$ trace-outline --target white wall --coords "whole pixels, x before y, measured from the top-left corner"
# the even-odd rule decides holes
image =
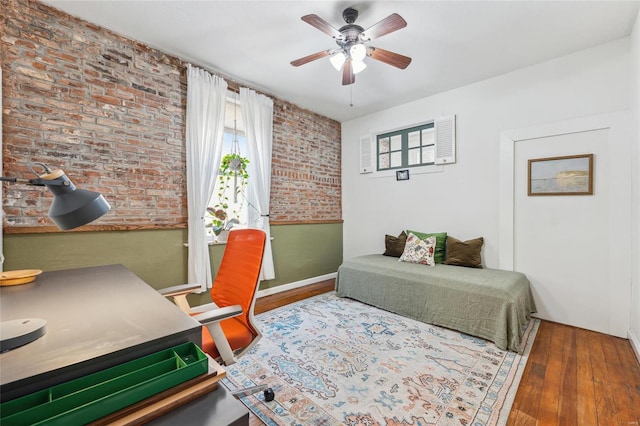
[[[513,257],[513,237],[506,239],[502,220],[505,196],[501,191],[501,134],[518,130],[544,127],[623,112],[615,115],[628,117],[638,90],[632,84],[632,39],[626,38],[620,40],[380,112],[342,124],[343,168],[344,259],[363,254],[384,252],[384,234],[396,234],[407,228],[430,232],[445,231],[461,240],[484,236],[483,260],[486,267],[499,268],[506,251]],[[363,135],[411,125],[446,114],[457,114],[457,163],[440,167],[441,171],[424,174],[411,173],[411,180],[398,182],[395,178],[359,174],[359,140]],[[634,299],[638,299],[637,213],[632,219],[628,185],[625,193],[610,199],[618,201],[608,210],[616,213],[616,220],[607,220],[604,234],[624,236],[618,245],[627,247],[622,256],[611,258],[608,247],[617,247],[615,237],[604,241],[601,269],[610,276],[598,291],[608,303],[603,304],[602,320],[596,330],[626,336],[633,314],[637,324],[638,307],[630,308],[632,268],[635,272]],[[616,179],[611,181],[616,192],[625,186],[614,183],[632,181],[632,160],[637,170],[639,159],[629,160],[632,149],[638,154],[637,138],[627,125],[614,125],[609,143],[610,154],[617,153],[618,163],[612,160],[609,168],[616,171]],[[566,304],[560,303],[560,310],[546,313],[552,320],[560,322]],[[531,234],[551,233],[542,222],[534,222]],[[635,233],[635,258],[630,256],[630,232]],[[582,265],[583,260],[567,249],[572,264]],[[591,327],[577,318],[571,318],[579,323],[565,322],[585,328]],[[585,282],[585,291],[601,284]],[[536,265],[545,268],[542,255]],[[634,197],[638,212],[637,188]],[[554,244],[551,234],[548,244]]]
[[[485,237],[483,256],[486,267],[498,268],[499,207],[499,173],[498,168],[500,133],[505,130],[629,109],[631,105],[630,94],[630,39],[623,39],[457,89],[342,123],[343,226],[345,259],[364,254],[384,252],[384,234],[397,234],[408,228],[430,232],[446,231],[451,235],[464,240],[480,236]],[[397,182],[394,177],[378,178],[359,174],[359,140],[362,135],[407,126],[447,114],[457,114],[457,164],[442,166],[443,172],[411,175],[410,181]]]
[[[632,114],[634,126],[632,138],[633,143],[632,150],[633,167],[632,182],[632,217],[634,221],[632,225],[632,257],[635,261],[632,271],[631,321],[631,329],[628,336],[634,347],[637,356],[640,361],[640,11],[637,16],[631,38],[631,71],[632,80],[631,84],[632,108]]]

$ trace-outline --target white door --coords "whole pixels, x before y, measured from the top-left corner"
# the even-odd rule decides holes
[[[629,113],[621,112],[502,132],[500,159],[500,223],[499,268],[522,272],[529,278],[540,318],[627,338],[630,324],[631,264],[631,153]],[[593,195],[551,196],[528,196],[528,159],[594,154]]]
[[[526,274],[530,281],[538,310],[537,317],[601,332],[609,332],[608,278],[610,266],[607,255],[609,220],[608,167],[608,129],[552,136],[518,142],[515,146],[514,169],[514,269]],[[594,195],[550,196],[528,196],[528,159],[575,155],[578,154],[594,154]]]

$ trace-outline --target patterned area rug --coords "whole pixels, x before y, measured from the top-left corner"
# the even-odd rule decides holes
[[[531,320],[525,338],[527,345],[523,355],[498,349],[493,343],[450,330],[415,321],[348,299],[339,298],[331,292],[276,309],[257,316],[257,320],[264,335],[261,341],[234,365],[227,368],[227,377],[223,382],[230,390],[266,383],[275,390],[275,401],[265,402],[262,393],[242,398],[243,403],[267,425],[387,425],[391,426],[454,425],[501,425],[506,421],[540,320]]]

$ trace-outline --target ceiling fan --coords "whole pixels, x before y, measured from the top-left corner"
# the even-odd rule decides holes
[[[339,48],[324,50],[292,61],[291,65],[296,67],[324,57],[330,56],[331,63],[338,71],[342,70],[342,85],[349,85],[355,83],[355,75],[367,66],[363,61],[366,56],[404,70],[411,62],[410,57],[372,46],[366,46],[370,41],[406,27],[407,23],[400,15],[394,13],[365,30],[355,23],[358,16],[358,10],[351,8],[346,8],[342,15],[347,24],[337,29],[315,14],[305,15],[300,19],[334,38]]]

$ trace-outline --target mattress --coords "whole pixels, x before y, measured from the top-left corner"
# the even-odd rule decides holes
[[[531,315],[536,309],[527,277],[518,272],[490,269],[479,269],[439,264],[432,267],[414,263],[399,262],[397,258],[375,254],[357,257],[346,261],[339,267],[336,282],[336,292],[338,296],[351,298],[370,305],[427,323],[449,328],[494,342],[501,349],[521,353],[523,346],[523,334]]]

